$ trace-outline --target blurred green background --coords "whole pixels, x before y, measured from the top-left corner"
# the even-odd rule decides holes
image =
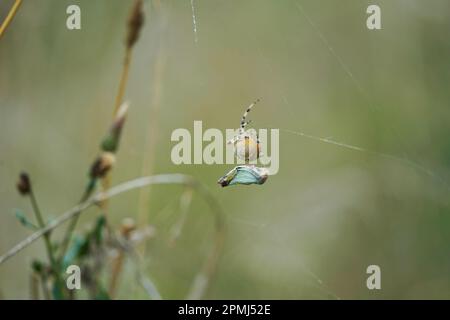
[[[162,0],[159,8],[150,0],[145,1],[146,22],[134,51],[126,97],[132,103],[113,175],[113,185],[149,173],[184,173],[193,175],[209,187],[227,213],[227,236],[224,251],[208,297],[215,299],[327,299],[337,296],[343,299],[375,299],[450,298],[450,212],[449,208],[450,122],[450,2],[446,0],[344,1],[285,0],[221,1],[194,0],[197,23],[197,43],[193,32],[190,0]],[[28,201],[17,194],[15,184],[20,170],[29,171],[41,206],[49,220],[76,203],[86,182],[87,172],[110,121],[124,54],[125,21],[133,1],[113,0],[43,0],[25,1],[0,43],[0,254],[30,234],[14,218],[15,207],[32,214]],[[304,132],[400,157],[403,161],[366,152],[354,151],[280,131],[280,171],[262,186],[238,186],[221,189],[215,181],[230,169],[231,165],[172,165],[170,133],[177,128],[193,128],[193,120],[203,120],[204,128],[234,128],[246,106],[258,96],[263,99],[250,116],[256,128],[270,127]],[[147,244],[142,267],[152,278],[164,298],[184,298],[211,245],[213,220],[204,201],[196,194],[180,239],[174,248],[168,244],[169,230],[177,218],[177,203],[183,188],[175,186],[154,186],[143,191],[134,191],[116,197],[110,202],[112,223],[118,226],[124,217],[147,220],[158,232]],[[30,261],[36,257],[46,257],[41,240],[0,266],[0,297],[29,299]],[[118,299],[147,298],[133,282],[132,267],[127,264],[121,279]],[[69,32],[66,27],[66,7],[72,3],[81,6],[82,30]],[[378,3],[382,13],[382,30],[371,31],[366,28],[366,7]],[[366,268],[373,263],[382,267],[382,289],[370,291],[366,286]],[[83,216],[80,229],[91,223],[98,210],[90,209]],[[14,1],[0,0],[1,21]],[[427,169],[422,171],[408,160]]]

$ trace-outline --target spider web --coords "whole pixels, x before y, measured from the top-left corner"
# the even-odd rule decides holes
[[[283,129],[278,126],[266,126],[269,128],[279,128],[280,131],[316,141],[322,143],[330,144],[345,149],[381,157],[392,160],[413,168],[418,171],[430,177],[444,185],[447,190],[450,190],[450,185],[436,173],[414,160],[406,153],[402,152],[406,156],[401,156],[377,151],[344,142],[342,142],[326,137],[322,137],[310,134],[297,130]],[[340,67],[349,78],[372,112],[375,112],[380,109],[378,105],[374,104],[370,98],[370,94],[354,74],[343,58],[339,55],[325,35],[299,2],[294,0],[293,4],[299,13],[309,25],[311,29],[324,46],[325,48],[337,62]],[[336,299],[340,299],[340,297],[328,287],[319,275],[311,270],[303,261],[299,262],[304,273],[314,281],[318,290]],[[252,220],[238,218],[227,215],[227,220],[231,223],[237,225],[242,225],[250,228],[263,229],[270,227],[269,223],[258,223]],[[267,69],[268,74],[275,75],[275,70],[270,60],[265,54],[256,40],[257,46],[254,48]],[[286,90],[282,88],[278,88],[279,95],[287,108],[288,113],[292,114],[293,107],[289,101]],[[235,245],[224,252],[222,258],[228,258],[239,250],[239,245]],[[191,0],[193,25],[195,40],[197,43],[197,30],[194,4]],[[392,123],[387,123],[387,128],[393,137],[400,138]],[[246,232],[242,239],[244,241],[251,239],[255,237],[252,232]],[[278,236],[275,240],[280,246],[284,245],[282,240]],[[249,38],[253,38],[252,34],[247,30],[242,30]],[[403,141],[400,145],[400,151],[404,145]]]

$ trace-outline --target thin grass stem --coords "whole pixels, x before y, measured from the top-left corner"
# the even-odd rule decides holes
[[[15,0],[15,2],[9,12],[7,16],[0,27],[0,39],[12,21],[16,14],[22,2],[22,0]]]

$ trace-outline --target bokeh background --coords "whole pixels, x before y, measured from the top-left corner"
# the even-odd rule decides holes
[[[148,173],[183,173],[192,175],[207,185],[227,214],[227,235],[224,251],[208,297],[240,299],[375,299],[450,298],[450,185],[450,37],[450,2],[445,0],[419,0],[369,1],[360,0],[216,1],[194,0],[197,23],[197,42],[193,30],[192,13],[190,0],[163,0],[159,3],[146,0],[145,4],[146,22],[134,51],[126,97],[132,103],[113,175],[113,185]],[[77,203],[100,140],[109,126],[124,53],[125,24],[132,1],[114,0],[44,0],[24,2],[0,44],[0,254],[30,234],[14,218],[15,207],[31,214],[29,203],[16,193],[15,184],[20,170],[28,170],[34,183],[35,191],[48,220]],[[164,299],[183,298],[211,245],[213,219],[204,201],[196,194],[180,239],[175,246],[169,245],[170,228],[177,219],[177,205],[184,188],[177,186],[155,186],[116,197],[110,202],[112,223],[118,226],[125,216],[154,226],[157,235],[146,243],[141,267],[153,279]],[[258,96],[263,100],[251,113],[254,128],[280,128],[280,171],[262,186],[238,186],[221,189],[215,181],[232,167],[228,165],[173,165],[170,159],[171,133],[175,128],[193,128],[193,120],[203,120],[204,128],[233,128],[238,124],[244,108]],[[29,299],[30,262],[36,257],[45,257],[43,242],[37,242],[0,267],[0,297]],[[121,278],[118,299],[146,299],[146,295],[135,283],[128,263]],[[82,30],[69,32],[66,27],[66,7],[72,3],[81,6]],[[382,267],[382,290],[369,291],[366,286],[366,268],[373,263]],[[366,28],[366,7],[378,3],[382,13],[382,30],[371,31]],[[299,136],[282,130],[294,130],[362,147],[369,152],[352,150]],[[98,212],[94,208],[84,213],[80,229],[91,223]],[[14,1],[0,0],[1,21]],[[379,156],[382,152],[399,158]]]

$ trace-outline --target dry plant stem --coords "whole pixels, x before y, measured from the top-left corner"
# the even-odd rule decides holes
[[[123,100],[126,89],[126,85],[128,81],[128,76],[130,67],[132,50],[134,43],[130,44],[127,44],[126,48],[124,61],[118,89],[115,102],[113,114],[113,120],[117,115]],[[66,251],[71,238],[76,226],[79,217],[75,217],[72,221],[66,233],[65,237],[63,241],[62,249],[61,258],[63,257]],[[103,191],[109,189],[111,178],[111,173],[109,172],[102,179],[102,185]],[[99,204],[106,219],[107,213],[108,204],[106,200],[99,202]],[[82,201],[83,202],[91,195],[86,193]],[[142,3],[140,0],[136,0],[135,5]],[[137,38],[134,40],[137,41]],[[138,32],[140,28],[139,26]]]
[[[128,47],[126,49],[122,72],[116,97],[115,102],[113,116],[114,117],[116,116],[121,104],[122,104],[126,88],[126,85],[128,81],[128,76],[130,67],[132,48]]]
[[[204,186],[196,181],[193,177],[181,174],[161,174],[158,175],[142,177],[122,183],[104,192],[99,192],[86,201],[77,205],[61,214],[59,217],[52,221],[43,228],[35,232],[17,244],[6,253],[0,257],[0,265],[37,240],[54,229],[71,219],[79,215],[84,210],[92,206],[97,205],[100,201],[111,198],[120,194],[128,191],[145,187],[149,185],[160,184],[174,184],[189,185],[196,189],[204,198],[213,212],[215,217],[215,225],[217,231],[223,232],[225,225],[225,217],[219,205],[215,199]]]
[[[22,0],[15,0],[15,2],[13,5],[4,21],[0,27],[0,39],[12,21],[18,10],[22,2]]]
[[[121,102],[123,98],[128,77],[128,72],[130,63],[131,55],[131,48],[127,48],[126,52],[124,65],[121,78],[115,105],[114,109],[113,118],[115,118],[120,108]],[[68,247],[71,238],[75,230],[78,220],[78,216],[71,220],[71,223],[67,230],[63,241],[61,247],[61,251],[60,258],[62,259]],[[101,184],[103,190],[109,189],[110,185],[111,178],[110,173],[107,173],[106,176],[101,179]],[[99,205],[106,219],[107,213],[108,204],[106,200],[100,202]],[[81,201],[82,202],[86,201],[91,194],[89,193],[85,193]]]
[[[179,184],[192,187],[203,197],[214,215],[215,225],[215,229],[214,244],[206,260],[202,269],[196,277],[191,289],[189,296],[193,298],[200,298],[204,296],[209,286],[210,282],[216,271],[218,262],[223,246],[225,231],[225,216],[219,204],[206,187],[190,176],[179,174],[162,174],[151,176],[141,177],[118,185],[104,192],[97,193],[88,200],[70,209],[51,222],[45,227],[37,231],[19,243],[2,256],[0,256],[0,265],[37,240],[65,222],[80,215],[82,211],[107,199],[128,191],[145,187],[149,185],[160,184]]]
[[[132,47],[127,47],[125,52],[125,56],[118,90],[116,97],[114,109],[113,114],[113,118],[115,118],[123,101],[124,96],[126,89],[126,85],[128,81],[128,77],[130,66],[131,59]],[[111,174],[109,171],[102,180],[102,186],[103,190],[109,189],[111,178]],[[107,216],[108,201],[107,203],[106,199],[104,202],[100,203],[100,206],[103,210],[104,215]]]
[[[149,278],[142,274],[139,269],[137,269],[136,274],[136,279],[137,281],[145,291],[150,298],[154,300],[162,300],[162,298],[155,285]]]
[[[102,190],[107,190],[110,188],[111,184],[111,177],[110,173],[107,173],[107,174],[101,181]],[[108,206],[108,201],[106,200],[99,203],[100,208],[102,211],[105,217],[106,218],[107,218]]]
[[[113,119],[117,117],[120,107],[123,102],[127,84],[131,61],[133,47],[137,41],[139,36],[140,29],[142,28],[143,19],[142,6],[142,0],[135,0],[134,6],[131,12],[131,15],[128,22],[128,32],[127,36],[125,54],[122,71],[120,79],[119,85],[116,97],[113,115]],[[103,190],[109,189],[110,185],[111,178],[111,174],[109,171],[102,180],[102,186]],[[100,204],[101,207],[106,218],[107,214],[108,203],[106,199],[105,201]]]
[[[117,257],[114,259],[110,284],[109,291],[109,295],[113,300],[117,292],[116,291],[119,277],[121,273],[124,260],[124,251],[120,250]],[[122,225],[121,235],[124,239],[126,241],[130,240],[129,239],[129,230],[125,229]]]

